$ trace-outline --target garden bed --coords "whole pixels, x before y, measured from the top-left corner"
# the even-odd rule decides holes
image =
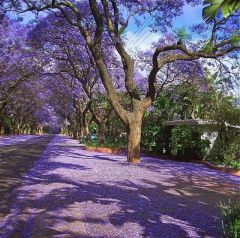
[[[240,176],[240,169],[230,168],[226,167],[222,167],[210,164],[211,163],[205,162],[203,163],[209,168],[223,172],[231,174],[231,175]]]
[[[153,158],[156,158],[165,160],[169,160],[179,162],[186,162],[198,164],[203,164],[207,167],[211,169],[217,170],[222,172],[237,176],[240,176],[240,169],[233,168],[227,167],[223,167],[211,164],[209,162],[198,160],[189,160],[180,158],[176,156],[170,155],[161,155],[145,154],[145,156],[149,156]]]
[[[115,154],[119,154],[125,151],[124,150],[124,149],[119,148],[103,147],[86,146],[85,146],[86,150],[91,151],[93,151],[103,153]]]

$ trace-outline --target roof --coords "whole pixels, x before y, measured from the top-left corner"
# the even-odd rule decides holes
[[[189,119],[185,120],[178,120],[168,121],[164,123],[163,124],[163,125],[168,126],[177,126],[181,125],[198,126],[217,126],[218,124],[218,122],[213,120],[209,120],[193,119]],[[233,128],[238,129],[240,130],[240,126],[236,125],[228,124],[230,123],[225,122],[225,126]]]
[[[189,119],[185,120],[178,120],[168,121],[163,124],[166,126],[170,126],[187,125],[217,125],[217,122],[212,120],[208,120],[194,119]]]

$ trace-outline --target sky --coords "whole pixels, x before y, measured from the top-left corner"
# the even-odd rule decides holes
[[[129,41],[127,45],[128,49],[134,51],[136,50],[136,48],[140,50],[144,50],[148,49],[151,44],[156,41],[161,37],[161,33],[159,32],[155,33],[151,32],[147,25],[151,23],[151,19],[147,18],[145,22],[144,20],[144,25],[137,27],[133,19],[130,21],[129,26],[126,33],[127,36]],[[175,19],[173,23],[173,29],[178,29],[182,27],[183,27],[187,28],[190,24],[195,24],[203,22],[202,15],[202,5],[200,5],[193,7],[189,5],[186,5],[183,10],[184,12],[183,14]]]

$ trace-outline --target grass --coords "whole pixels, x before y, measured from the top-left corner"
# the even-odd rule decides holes
[[[223,218],[222,219],[222,225],[223,233],[223,237],[230,238],[239,238],[240,236],[240,202],[231,203],[230,199],[228,204],[226,204],[220,203],[220,210]]]

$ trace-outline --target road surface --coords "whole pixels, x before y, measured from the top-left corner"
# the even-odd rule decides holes
[[[112,155],[86,151],[74,140],[61,136],[55,136],[49,144],[50,137],[42,137],[29,140],[12,146],[0,148],[0,164],[1,194],[4,198],[1,202],[0,237],[23,238],[77,237],[81,238],[100,237],[128,238],[149,237],[163,238],[198,237],[220,237],[221,223],[218,205],[219,201],[239,200],[240,196],[240,177],[236,177],[208,169],[203,165],[170,161],[148,158],[143,158],[141,164],[130,164],[126,162],[125,156]]]

